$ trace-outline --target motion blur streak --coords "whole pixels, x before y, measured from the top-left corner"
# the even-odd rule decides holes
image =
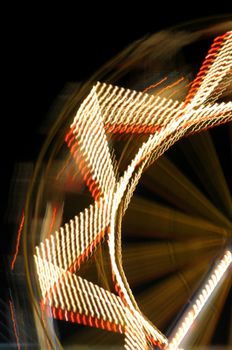
[[[189,214],[193,214],[209,221],[209,225],[230,227],[231,223],[225,215],[188,179],[170,160],[165,157],[161,157],[157,162],[155,168],[151,167],[144,175],[144,184],[149,190],[160,195],[171,197],[172,202],[181,210],[185,210]],[[198,151],[199,158],[203,167],[204,156],[201,151],[204,144],[206,148],[207,159],[209,159],[209,166],[205,167],[210,179],[205,186],[208,192],[211,188],[211,184],[215,182],[214,177],[218,180],[215,192],[221,200],[228,204],[227,210],[230,210],[231,201],[229,189],[225,184],[225,180],[222,170],[218,167],[219,170],[212,175],[212,170],[216,163],[210,163],[215,153],[210,147],[210,156],[209,154],[207,144],[207,134],[204,133],[204,136],[198,138],[200,143],[195,147]],[[190,164],[195,165],[194,160],[196,155],[193,151],[191,145],[188,144],[183,151]],[[149,204],[152,208],[152,203],[143,203],[143,208],[149,208]],[[199,230],[207,225],[200,222],[197,228]],[[154,208],[154,212],[161,213],[162,208]],[[192,225],[196,226],[196,219],[188,218],[188,219],[193,221]],[[203,177],[202,173],[198,171],[198,174],[203,183]],[[210,227],[210,231],[215,232],[214,227]],[[218,186],[221,191],[219,195]],[[185,221],[183,218],[181,222]]]
[[[17,235],[16,246],[15,253],[12,260],[11,265],[11,270],[15,269],[14,268],[15,262],[16,261],[19,249],[20,241],[21,236],[24,224],[25,216],[23,212],[20,224]]]
[[[163,82],[167,80],[167,77],[164,78],[158,82],[149,86],[143,90],[143,92],[147,92],[152,89],[158,86],[163,83]]]
[[[15,336],[16,340],[17,348],[19,350],[21,349],[20,345],[19,340],[17,329],[15,316],[14,313],[14,309],[12,301],[9,300],[10,309],[11,315],[13,326]]]
[[[214,202],[218,203],[221,209],[223,209],[223,213],[225,213],[223,222],[226,226],[231,225],[228,219],[225,222],[226,216],[230,217],[232,210],[232,201],[229,188],[227,183],[222,169],[221,168],[219,159],[213,142],[208,132],[205,132],[204,135],[200,134],[198,136],[198,141],[194,148],[191,143],[186,140],[186,145],[187,147],[183,149],[184,154],[195,171],[196,174],[210,197],[215,200]],[[205,162],[205,156],[207,159],[207,166],[204,167],[204,173],[196,170],[196,156],[198,160],[198,167],[203,167]],[[221,220],[218,215],[220,211],[215,207],[218,213],[215,212],[215,220],[217,217],[217,221],[222,223],[222,213],[221,215]],[[208,180],[207,185],[205,180],[207,175]],[[200,151],[204,148],[204,152]],[[217,168],[217,171],[213,170]]]
[[[55,221],[55,220],[57,209],[58,208],[54,207],[52,212],[52,216],[50,225],[48,235],[49,237],[52,232]]]
[[[172,88],[177,85],[185,79],[186,78],[182,77],[181,78],[174,82],[168,85],[159,91],[159,94],[161,94],[165,91],[171,88]]]

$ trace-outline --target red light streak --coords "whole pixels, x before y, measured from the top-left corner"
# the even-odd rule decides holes
[[[163,79],[158,82],[154,84],[149,86],[142,91],[145,92],[146,92],[158,86],[163,83],[163,82],[167,80],[167,77],[164,77]]]
[[[186,98],[185,103],[190,103],[196,92],[199,88],[201,83],[205,76],[211,64],[214,60],[216,56],[222,45],[223,41],[229,34],[229,32],[228,32],[223,35],[215,38],[213,43],[210,48],[206,57],[202,64],[202,65],[196,77],[192,83],[191,87]]]
[[[160,95],[165,91],[177,85],[185,79],[186,78],[182,77],[180,78],[176,81],[166,86],[162,89],[159,91],[159,95]]]
[[[52,232],[55,221],[55,220],[57,209],[55,206],[53,209],[51,222],[50,225],[48,233],[48,236],[50,236]]]
[[[22,217],[18,231],[17,235],[16,246],[15,253],[12,260],[11,265],[11,270],[13,271],[16,259],[18,254],[20,242],[21,235],[23,228],[25,217],[24,213],[23,212]]]
[[[16,340],[17,348],[19,350],[21,349],[19,341],[19,338],[17,332],[16,321],[15,319],[13,305],[12,303],[9,299],[10,311],[12,320],[14,332]]]

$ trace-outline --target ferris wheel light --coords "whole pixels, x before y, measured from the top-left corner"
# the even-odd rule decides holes
[[[123,269],[116,257],[122,253],[117,243],[116,220],[121,202],[126,199],[128,205],[143,170],[182,137],[232,120],[232,102],[216,103],[219,85],[231,70],[232,58],[229,54],[232,50],[232,32],[228,32],[216,42],[218,46],[211,64],[203,67],[193,84],[185,101],[180,102],[118,87],[103,83],[97,83],[83,101],[76,114],[65,139],[75,162],[93,198],[93,203],[55,232],[51,234],[36,247],[34,257],[38,280],[42,296],[42,304],[52,309],[53,316],[62,319],[108,330],[123,333],[125,338],[125,349],[130,350],[138,349],[143,350],[147,349],[151,341],[161,349],[176,350],[189,330],[194,321],[222,279],[232,261],[231,251],[227,250],[211,274],[205,286],[198,294],[192,306],[187,311],[170,341],[142,314],[122,273]],[[107,237],[114,285],[117,295],[79,276],[78,269],[87,261],[104,237]],[[147,128],[148,132],[147,141],[142,144],[120,178],[115,170],[106,133],[125,133],[138,134]],[[211,95],[211,103],[207,102]]]
[[[180,326],[177,326],[177,330],[172,337],[168,345],[167,350],[177,350],[179,346],[188,332],[191,326],[198,315],[207,302],[209,298],[213,293],[221,281],[232,262],[232,253],[229,251],[225,251],[224,255],[211,274],[202,290],[199,293],[195,301],[191,307],[190,305],[190,309],[187,313],[187,316],[184,316],[182,321],[179,322]],[[192,315],[189,320],[188,315]],[[186,323],[186,318],[190,321]],[[206,291],[207,288],[207,293]]]

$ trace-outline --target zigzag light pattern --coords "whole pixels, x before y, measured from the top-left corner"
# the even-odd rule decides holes
[[[220,269],[220,278],[208,281],[204,290],[209,291],[204,294],[199,308],[197,302],[193,306],[194,315],[191,321],[182,323],[183,332],[173,336],[170,344],[165,336],[151,323],[141,313],[124,275],[116,242],[120,233],[119,223],[117,215],[120,207],[125,211],[144,169],[151,164],[173,144],[182,137],[232,120],[232,102],[216,103],[218,98],[227,85],[223,82],[231,76],[232,58],[232,32],[228,32],[215,40],[184,102],[175,101],[102,83],[97,83],[83,102],[77,112],[65,140],[75,161],[79,168],[95,202],[72,219],[38,246],[36,248],[34,257],[42,296],[42,306],[51,308],[53,317],[125,334],[125,349],[133,349],[144,350],[150,348],[152,343],[161,348],[175,349],[193,321],[211,294],[210,281],[213,281],[213,288],[215,288],[226,269]],[[108,239],[113,279],[117,295],[105,290],[97,285],[76,275],[79,268],[91,255],[106,234]],[[142,144],[137,153],[118,181],[107,140],[106,134],[147,134],[147,141]],[[225,263],[227,268],[231,262],[231,253],[227,252],[218,269]]]

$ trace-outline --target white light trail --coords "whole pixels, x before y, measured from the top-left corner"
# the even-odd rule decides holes
[[[206,304],[210,297],[214,292],[216,288],[222,280],[226,272],[229,268],[232,262],[232,252],[228,250],[224,253],[223,257],[217,265],[211,274],[206,283],[202,289],[198,294],[194,303],[193,304],[185,314],[182,321],[180,320],[176,330],[171,338],[170,342],[168,344],[167,350],[177,350],[179,346],[188,332],[190,328],[201,311]]]

